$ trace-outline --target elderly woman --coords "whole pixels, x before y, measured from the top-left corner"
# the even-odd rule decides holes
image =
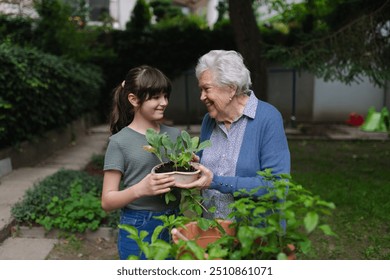
[[[206,207],[216,207],[216,211],[212,213],[205,213],[204,216],[210,218],[221,218],[225,219],[230,212],[228,205],[233,201],[233,193],[241,189],[248,190],[270,184],[256,172],[269,168],[273,174],[290,173],[290,154],[281,115],[277,109],[270,104],[257,99],[255,95],[250,89],[251,84],[250,73],[244,64],[242,56],[235,51],[213,50],[201,57],[196,67],[196,74],[201,92],[200,100],[206,105],[208,111],[203,120],[201,130],[201,141],[210,139],[212,143],[211,148],[206,148],[200,156],[200,164],[196,164],[196,168],[201,170],[201,177],[195,182],[188,184],[177,184],[176,186],[186,188],[198,187],[202,192]],[[256,195],[261,196],[265,190],[261,190]]]

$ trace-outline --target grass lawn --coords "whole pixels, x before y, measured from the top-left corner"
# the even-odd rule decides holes
[[[352,260],[369,259],[390,259],[390,141],[337,141],[315,140],[288,140],[291,153],[292,171],[293,179],[324,199],[335,203],[337,207],[328,222],[339,238],[312,236],[314,250],[313,255],[306,258],[311,259],[348,259]]]

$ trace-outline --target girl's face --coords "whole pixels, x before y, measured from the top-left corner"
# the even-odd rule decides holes
[[[224,121],[227,114],[226,109],[231,100],[230,100],[234,95],[234,89],[228,86],[219,86],[215,84],[213,79],[212,74],[208,69],[200,75],[199,80],[199,86],[201,93],[200,100],[205,104],[210,116],[218,121]]]
[[[151,98],[144,101],[142,105],[137,108],[136,107],[135,114],[137,114],[144,119],[148,121],[157,121],[162,120],[164,116],[164,112],[168,104],[168,97],[166,93],[161,93],[156,95]]]

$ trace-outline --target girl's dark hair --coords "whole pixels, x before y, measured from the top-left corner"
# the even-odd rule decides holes
[[[121,129],[130,124],[134,117],[134,109],[128,99],[128,95],[132,93],[137,96],[140,105],[142,105],[144,101],[148,100],[157,95],[163,93],[167,94],[168,99],[172,88],[170,80],[158,69],[147,65],[143,65],[132,69],[127,74],[124,81],[113,90],[113,102],[110,117],[110,130],[112,134],[118,133]]]

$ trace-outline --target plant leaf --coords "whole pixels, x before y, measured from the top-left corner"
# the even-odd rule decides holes
[[[158,238],[161,232],[164,228],[164,226],[160,225],[158,226],[157,226],[153,232],[151,239],[152,244],[153,243],[157,241],[155,240],[158,240]]]
[[[204,231],[205,231],[210,228],[210,227],[212,224],[212,220],[201,218],[199,218],[198,223],[199,228],[200,228]]]
[[[330,226],[325,224],[326,225],[322,225],[318,227],[324,232],[324,234],[331,236],[337,236],[337,234],[333,232]]]
[[[199,151],[211,146],[211,141],[209,140],[204,140],[206,141],[201,142],[198,147],[197,150],[198,151]]]
[[[199,137],[195,136],[197,137],[193,137],[191,140],[191,147],[192,149],[196,149],[198,147],[199,143]]]
[[[146,236],[150,235],[148,234],[150,233],[145,230],[141,230],[139,235],[141,240],[143,240]]]
[[[132,235],[138,235],[138,231],[134,226],[123,224],[118,225],[119,228],[124,230],[128,232]]]
[[[253,243],[253,231],[251,228],[247,227],[240,227],[238,230],[237,236],[239,240],[242,247],[242,256],[243,256],[247,255],[250,251]]]
[[[308,233],[312,232],[317,226],[319,219],[319,217],[317,213],[310,211],[312,212],[307,213],[304,219],[304,225]]]
[[[201,260],[203,260],[205,258],[204,253],[204,249],[202,248],[193,241],[187,241],[186,243],[188,248],[195,254],[196,259]]]
[[[163,146],[167,149],[171,151],[174,149],[174,144],[168,135],[164,134],[163,136],[162,134],[162,139],[161,139]]]
[[[171,245],[166,242],[163,240],[158,239],[156,242],[152,243],[150,247],[149,253],[153,258],[155,260],[163,260],[167,258],[169,256]]]
[[[187,131],[183,130],[181,132],[181,136],[184,142],[186,143],[187,147],[191,147],[191,137]]]

